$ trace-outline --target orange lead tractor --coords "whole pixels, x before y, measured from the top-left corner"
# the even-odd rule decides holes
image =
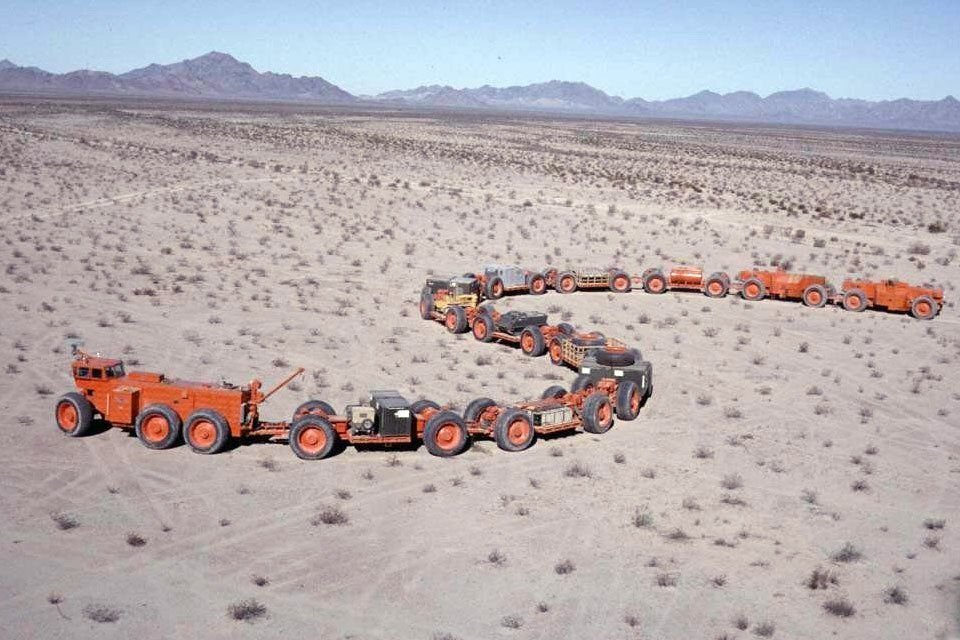
[[[893,312],[908,312],[916,318],[928,320],[934,318],[943,307],[943,290],[931,288],[913,286],[896,280],[891,279],[880,281],[849,280],[843,281],[843,293],[838,297],[845,310],[859,312],[871,307]]]
[[[395,391],[373,391],[367,403],[347,406],[344,416],[336,415],[332,407],[323,401],[312,400],[299,405],[290,421],[268,422],[260,420],[259,406],[301,373],[300,368],[266,393],[261,392],[261,383],[256,379],[246,386],[177,380],[152,372],[126,372],[121,360],[91,356],[79,351],[71,366],[77,390],[63,395],[56,404],[55,417],[58,427],[65,435],[78,437],[90,434],[97,417],[110,426],[133,430],[144,445],[152,449],[167,449],[182,440],[196,453],[213,454],[222,451],[236,438],[255,437],[287,441],[295,454],[302,459],[319,459],[330,455],[339,443],[387,445],[413,444],[422,440],[430,453],[444,457],[459,454],[467,444],[469,435],[463,420],[456,414],[427,399],[409,403]]]
[[[799,300],[809,307],[821,308],[835,298],[835,289],[823,276],[792,273],[781,270],[753,270],[739,271],[736,286],[745,300],[758,301],[769,298],[795,301]]]

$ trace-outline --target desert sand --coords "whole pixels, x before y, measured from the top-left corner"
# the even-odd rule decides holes
[[[0,622],[9,638],[749,638],[952,638],[960,634],[960,393],[957,386],[960,331],[955,303],[960,275],[960,138],[928,134],[410,111],[13,99],[0,101],[0,310]],[[491,261],[535,267],[702,265],[709,271],[776,265],[826,275],[836,284],[852,274],[942,285],[949,304],[928,323],[900,315],[676,293],[587,293],[506,298],[497,307],[539,311],[638,345],[654,366],[655,391],[636,421],[618,424],[607,434],[541,439],[528,451],[511,455],[482,440],[456,458],[440,459],[420,449],[347,449],[324,461],[302,462],[283,444],[258,443],[203,457],[183,446],[152,452],[119,428],[81,439],[64,438],[53,424],[53,405],[70,388],[70,340],[139,368],[195,379],[275,382],[299,365],[308,373],[263,406],[264,417],[283,420],[303,399],[320,398],[339,408],[384,387],[461,408],[478,395],[517,401],[573,379],[574,373],[421,320],[415,308],[425,276],[473,271]],[[253,598],[263,614],[237,622],[228,608]],[[340,523],[324,524],[323,511],[341,513]]]

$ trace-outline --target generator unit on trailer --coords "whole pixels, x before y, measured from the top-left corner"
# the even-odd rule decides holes
[[[299,409],[290,428],[288,437],[291,448],[299,458],[311,460],[327,457],[340,442],[356,445],[410,445],[422,441],[431,454],[446,457],[460,453],[467,444],[468,434],[462,420],[456,413],[443,409],[430,400],[421,400],[410,403],[396,391],[389,390],[372,391],[365,402],[346,406],[343,416],[336,415],[326,403],[315,401],[308,406]]]
[[[506,293],[523,292],[538,295],[544,294],[547,289],[547,280],[543,273],[527,270],[514,265],[495,265],[484,265],[482,273],[478,276],[484,296],[488,299],[494,300],[503,297]]]

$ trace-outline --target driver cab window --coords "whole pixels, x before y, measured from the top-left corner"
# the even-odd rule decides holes
[[[85,367],[81,367],[77,369],[77,377],[86,378],[90,377],[90,369]]]
[[[101,379],[103,376],[102,370],[100,369],[92,369],[92,377],[95,379]]]

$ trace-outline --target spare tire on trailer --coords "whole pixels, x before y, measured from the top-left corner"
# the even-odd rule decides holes
[[[588,347],[597,346],[603,346],[606,342],[606,338],[601,332],[593,332],[574,334],[571,338],[572,343],[577,346],[584,346]]]
[[[494,436],[499,448],[506,451],[515,452],[523,451],[532,445],[536,435],[531,414],[518,409],[512,408],[504,411],[499,415],[494,426]]]
[[[595,434],[602,434],[609,430],[613,425],[613,408],[609,399],[605,393],[598,392],[589,396],[584,402],[581,412],[582,424],[584,431]]]
[[[432,320],[433,318],[432,313],[434,305],[434,299],[431,293],[424,292],[421,295],[419,306],[419,311],[422,319],[427,320]]]
[[[552,399],[561,397],[567,393],[565,389],[559,385],[551,385],[545,389],[541,395],[541,399]]]
[[[432,416],[427,422],[423,434],[423,442],[428,451],[433,455],[441,457],[450,457],[461,453],[468,443],[468,433],[463,419],[452,411],[440,411]]]
[[[434,401],[426,399],[420,399],[410,404],[409,409],[413,415],[422,413],[425,409],[430,408],[437,410],[441,407]]]
[[[337,442],[337,436],[336,432],[328,420],[324,416],[309,414],[301,417],[292,423],[289,434],[289,445],[298,458],[306,460],[317,460],[329,456]]]
[[[589,374],[578,374],[571,385],[570,390],[572,392],[576,392],[591,388],[594,386],[594,378]]]
[[[611,271],[609,278],[609,287],[611,291],[618,293],[625,293],[631,291],[632,287],[632,282],[630,276],[624,271],[618,269]]]
[[[293,413],[291,421],[295,421],[302,416],[309,414],[316,414],[318,411],[326,416],[336,415],[335,409],[329,404],[321,400],[308,400],[297,407]]]
[[[481,397],[475,399],[469,403],[464,411],[463,417],[466,422],[476,422],[485,410],[491,407],[496,406],[496,402],[490,398],[486,397]]]
[[[624,367],[633,365],[636,361],[635,356],[632,350],[606,347],[595,351],[595,358],[598,364],[606,366],[617,367]]]

